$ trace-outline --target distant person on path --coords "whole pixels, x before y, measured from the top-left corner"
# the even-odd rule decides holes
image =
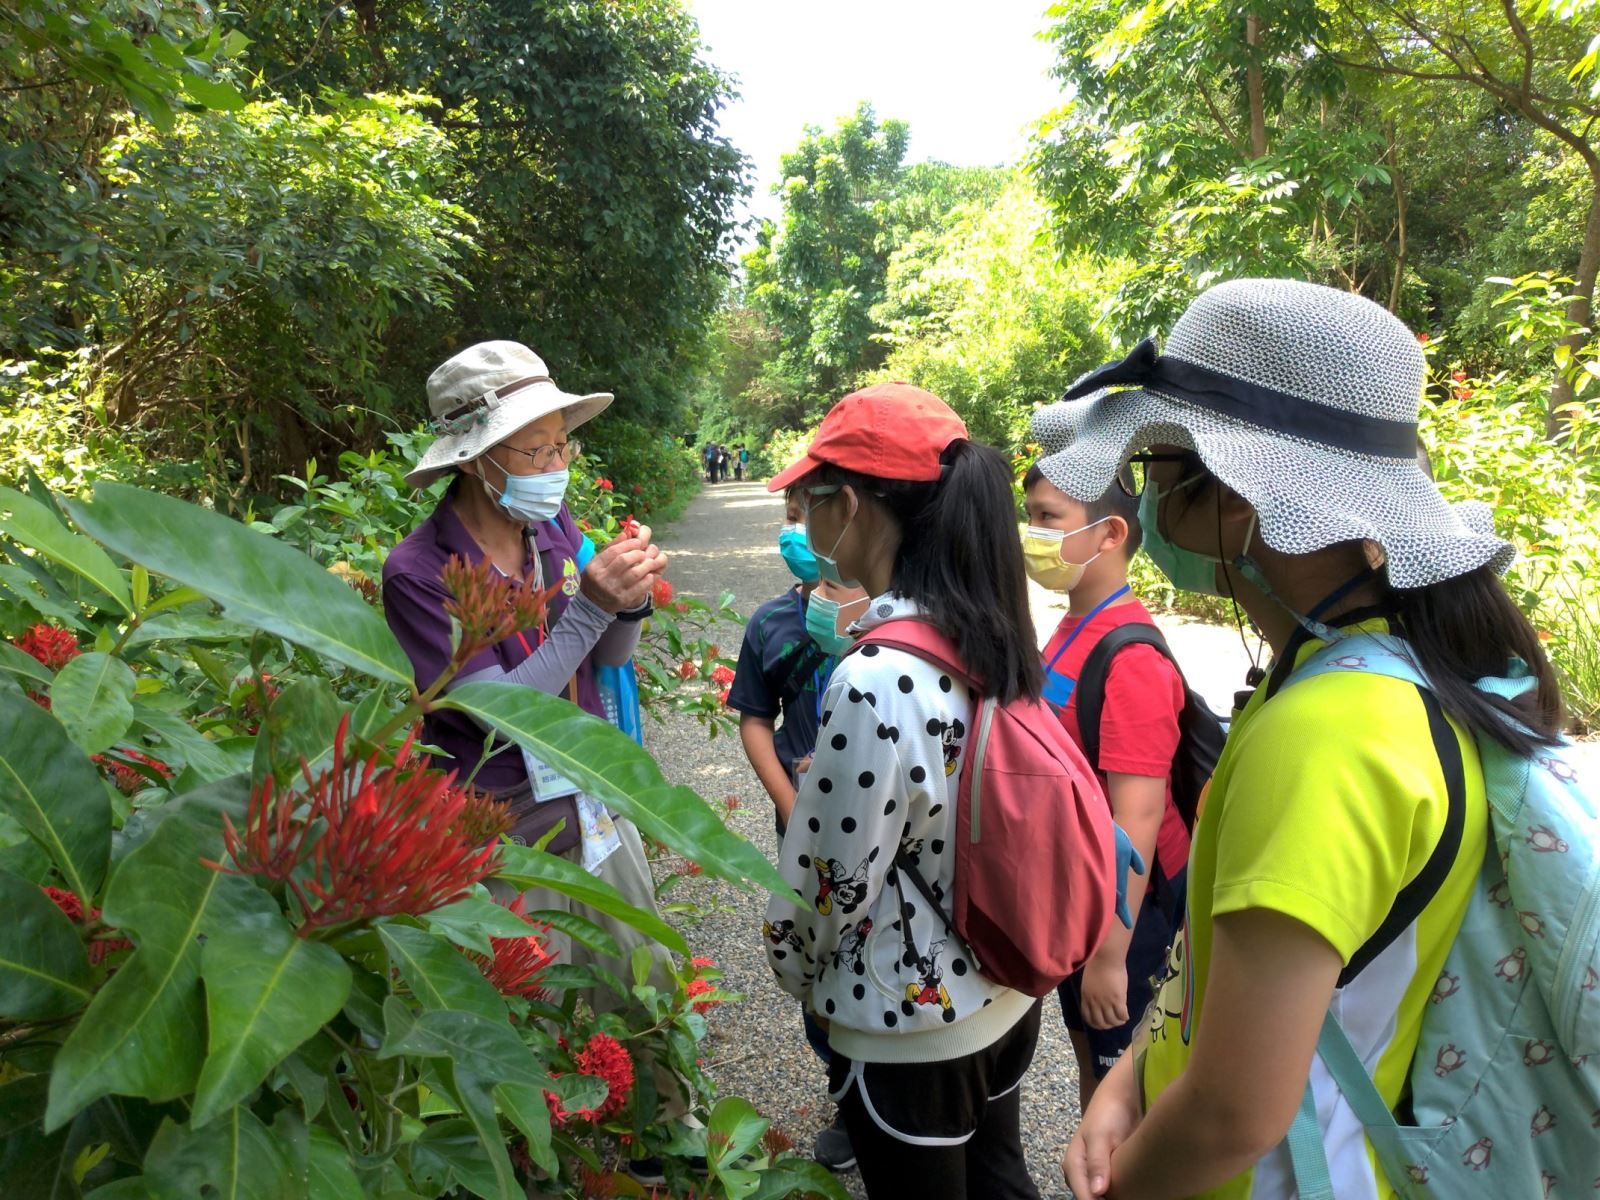
[[[560,587],[548,605],[546,624],[480,651],[450,684],[499,680],[566,697],[592,715],[606,719],[593,668],[627,663],[638,643],[641,621],[651,613],[650,592],[668,562],[644,527],[596,552],[575,524],[565,502],[569,464],[581,448],[571,432],[612,403],[611,394],[570,395],[557,387],[540,357],[518,342],[496,341],[472,345],[437,368],[427,379],[429,407],[438,436],[406,481],[419,489],[448,474],[455,478],[433,512],[390,553],[383,569],[383,605],[389,626],[412,662],[419,690],[429,688],[452,658],[450,594],[441,575],[452,555],[474,564],[489,558],[496,570],[526,588]],[[566,824],[548,848],[618,889],[632,905],[655,910],[654,882],[637,830],[515,745],[504,743],[472,776],[473,784],[511,805],[514,839],[531,846],[557,825]],[[632,928],[544,888],[529,892],[531,909],[572,910],[605,929],[621,946],[620,957],[604,956],[553,932],[550,939],[565,961],[595,963],[631,979],[631,954],[641,944],[655,948],[659,985],[671,988],[665,950]],[[433,764],[469,777],[483,752],[486,730],[461,713],[437,708],[424,717],[422,741],[441,749]],[[657,1071],[668,1116],[686,1110],[673,1076]],[[620,1003],[608,989],[592,989],[584,997],[600,1012]]]
[[[1083,502],[1100,497],[1131,462],[1147,552],[1179,589],[1234,597],[1271,644],[1274,662],[1236,716],[1198,818],[1188,869],[1187,910],[1138,1053],[1122,1057],[1098,1087],[1062,1163],[1075,1196],[1293,1197],[1299,1190],[1286,1136],[1309,1093],[1335,1196],[1391,1197],[1396,1191],[1376,1170],[1362,1124],[1316,1049],[1330,1011],[1390,1109],[1401,1104],[1430,998],[1485,861],[1487,813],[1484,777],[1474,737],[1511,738],[1498,713],[1516,709],[1534,747],[1560,731],[1561,692],[1538,638],[1497,577],[1514,555],[1510,545],[1464,522],[1417,465],[1414,436],[1425,362],[1412,332],[1380,306],[1351,293],[1293,281],[1239,280],[1203,292],[1176,322],[1163,355],[1148,341],[1121,362],[1091,373],[1033,419],[1036,440],[1065,447],[1045,467],[1052,484]],[[1294,679],[1323,647],[1363,632],[1402,637],[1433,688],[1366,670],[1360,654]],[[1477,675],[1502,675],[1512,657],[1526,664],[1533,686],[1520,701],[1496,701],[1469,685]],[[1444,855],[1392,927],[1398,896],[1443,846]]]
[[[702,451],[702,460],[707,482],[712,483],[717,483],[716,471],[717,455],[715,446],[711,441],[707,441]]]
[[[863,590],[838,588],[821,580],[815,557],[806,546],[803,516],[792,488],[786,496],[786,516],[778,536],[778,551],[798,583],[757,608],[746,625],[735,677],[726,703],[740,714],[739,733],[747,758],[774,805],[776,830],[781,843],[795,799],[799,779],[816,745],[823,694],[838,656],[852,641],[844,628],[859,615],[866,598]],[[816,1159],[833,1170],[846,1170],[856,1164],[842,1120],[839,1116],[817,1136]],[[807,1010],[803,1015],[807,1040],[826,1066],[829,1058],[826,1036]]]
[[[726,481],[729,473],[729,452],[726,444],[718,444],[717,465],[719,481]]]
[[[1173,799],[1170,778],[1180,739],[1179,718],[1185,703],[1184,682],[1174,665],[1154,646],[1133,643],[1114,653],[1100,682],[1103,699],[1094,767],[1101,773],[1115,820],[1129,836],[1144,863],[1157,865],[1145,878],[1129,878],[1126,899],[1135,921],[1131,929],[1113,921],[1105,940],[1084,968],[1060,985],[1058,998],[1077,1060],[1081,1107],[1087,1107],[1096,1085],[1129,1046],[1154,992],[1150,981],[1161,973],[1179,916],[1182,875],[1188,858],[1189,838]],[[1112,630],[1132,623],[1155,628],[1150,614],[1129,588],[1128,563],[1141,541],[1136,498],[1117,484],[1091,504],[1073,499],[1049,482],[1053,461],[1048,454],[1023,477],[1028,526],[1022,543],[1029,576],[1045,588],[1068,595],[1070,608],[1044,649],[1045,695],[1076,742],[1089,753],[1078,719],[1078,682],[1095,649]]]
[[[738,444],[734,451],[734,473],[736,481],[743,481],[745,469],[748,460],[748,453],[742,444]]]
[[[974,969],[972,952],[895,868],[897,854],[905,853],[937,896],[952,890],[955,872],[957,783],[975,708],[973,693],[917,654],[871,645],[841,660],[823,696],[820,743],[798,793],[779,861],[784,878],[811,903],[802,909],[776,898],[767,908],[766,950],[780,986],[803,1001],[829,1033],[829,1090],[840,1106],[868,1195],[874,1200],[1037,1197],[1020,1144],[1020,1087],[1038,1039],[1040,1001],[994,983]],[[821,578],[863,586],[872,597],[853,632],[916,614],[957,645],[963,661],[980,663],[997,696],[1038,695],[1040,666],[1028,611],[1008,465],[996,451],[970,441],[962,421],[937,397],[906,384],[884,384],[847,396],[827,414],[805,457],[772,479],[769,489],[796,488]]]

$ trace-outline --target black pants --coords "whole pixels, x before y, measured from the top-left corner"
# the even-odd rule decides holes
[[[971,1056],[939,1063],[869,1065],[838,1101],[869,1199],[883,1200],[1041,1200],[1029,1173],[1021,1142],[1020,1119],[1021,1080],[1031,1061],[1039,1030],[1040,1008],[1035,1004],[1030,1013],[994,1045]],[[906,1134],[949,1140],[947,1135],[971,1130],[968,1140],[951,1145],[917,1145],[893,1136],[880,1125],[880,1119]],[[849,1073],[851,1062],[835,1052],[830,1065],[830,1085]],[[864,1091],[868,1093],[879,1120],[868,1109]],[[918,1119],[926,1111],[927,1125]]]

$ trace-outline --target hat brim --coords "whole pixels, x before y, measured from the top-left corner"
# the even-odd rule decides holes
[[[1351,453],[1289,436],[1148,389],[1134,388],[1051,405],[1034,414],[1033,438],[1051,450],[1037,462],[1047,481],[1083,503],[1102,497],[1129,455],[1151,445],[1172,445],[1194,450],[1213,474],[1256,508],[1261,535],[1268,545],[1285,554],[1306,554],[1343,542],[1368,539],[1383,547],[1393,587],[1416,588],[1456,578],[1488,564],[1502,574],[1516,556],[1514,547],[1474,521],[1469,524],[1413,459],[1384,458]]]
[[[773,477],[766,486],[769,492],[782,491],[798,480],[825,465],[822,461],[813,457],[808,453],[799,460]]]
[[[553,384],[540,383],[521,390],[489,412],[485,422],[459,434],[441,434],[405,478],[410,487],[421,489],[477,457],[528,425],[554,412],[562,412],[566,429],[569,433],[608,407],[615,397],[609,393],[578,395],[564,392]]]

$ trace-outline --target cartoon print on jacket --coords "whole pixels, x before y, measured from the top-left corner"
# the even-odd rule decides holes
[[[818,879],[818,889],[815,899],[816,912],[824,916],[831,914],[836,896],[842,913],[851,914],[866,899],[868,888],[868,866],[877,853],[875,848],[871,856],[864,858],[853,873],[847,873],[844,864],[837,859],[818,860],[813,863]]]
[[[917,956],[915,966],[920,981],[907,984],[902,1008],[909,1016],[916,1006],[937,1005],[943,1010],[943,1020],[948,1023],[954,1021],[956,1017],[952,1002],[943,981],[944,972],[938,961],[945,945],[942,939],[931,944],[926,955]]]
[[[790,950],[803,953],[805,948],[792,920],[781,920],[775,923],[768,921],[763,921],[763,936],[774,947],[773,956],[782,959]]]
[[[849,971],[859,976],[865,973],[866,966],[864,954],[866,941],[873,928],[873,920],[869,917],[864,917],[859,923],[845,926],[842,932],[839,947],[835,955],[834,968]]]

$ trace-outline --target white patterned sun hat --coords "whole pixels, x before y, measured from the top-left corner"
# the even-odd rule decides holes
[[[471,461],[526,426],[552,412],[561,411],[569,432],[607,407],[614,400],[611,393],[576,395],[562,391],[551,378],[543,360],[529,348],[513,341],[493,341],[473,344],[432,371],[426,383],[432,427],[439,435],[405,479],[411,487],[422,488],[462,464]]]
[[[1148,339],[1122,360],[1087,374],[1032,419],[1032,436],[1045,452],[1037,464],[1050,483],[1085,503],[1102,496],[1129,455],[1155,443],[1195,450],[1210,472],[1255,507],[1263,540],[1284,554],[1305,554],[1345,541],[1370,540],[1383,548],[1392,586],[1411,589],[1451,579],[1488,564],[1502,573],[1516,554],[1475,512],[1471,521],[1446,501],[1417,459],[1417,419],[1426,365],[1414,334],[1383,307],[1355,294],[1299,281],[1247,279],[1221,284],[1201,294],[1175,322],[1163,353]]]

